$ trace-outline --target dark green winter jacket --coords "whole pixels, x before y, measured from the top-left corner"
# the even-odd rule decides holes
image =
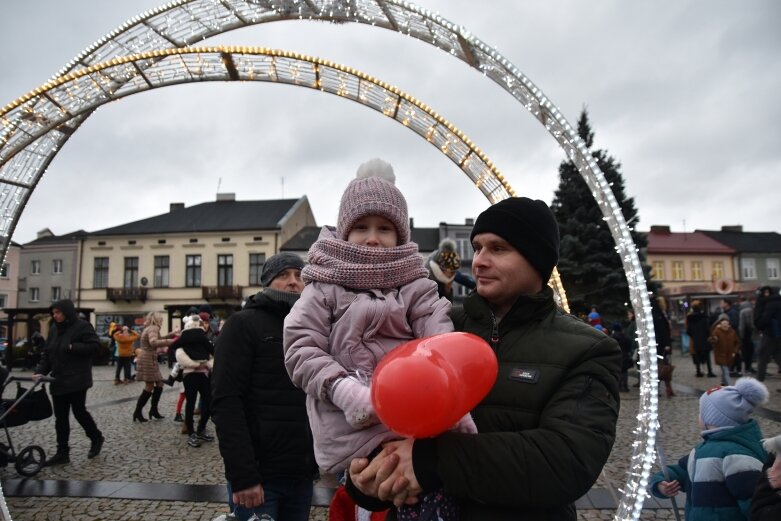
[[[413,450],[414,471],[424,491],[441,486],[462,505],[461,521],[482,521],[576,519],[573,503],[588,491],[599,475],[613,445],[619,406],[618,379],[622,353],[614,340],[579,320],[558,310],[554,305],[552,291],[547,287],[541,292],[531,297],[521,297],[494,330],[493,314],[485,301],[474,292],[466,301],[462,314],[454,317],[455,329],[477,334],[493,345],[499,362],[499,372],[496,383],[486,398],[472,412],[480,435],[446,433],[434,439],[416,441]]]

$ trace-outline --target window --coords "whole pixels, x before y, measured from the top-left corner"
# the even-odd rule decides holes
[[[139,279],[138,278],[139,257],[124,257],[124,277],[123,288],[134,288],[138,287]]]
[[[59,287],[52,287],[51,290],[51,301],[53,302],[57,301],[61,299],[61,288]]]
[[[55,274],[62,274],[63,270],[63,263],[62,259],[55,259],[51,262],[53,263],[52,268],[52,273]]]
[[[266,254],[250,254],[249,259],[249,286],[261,286],[260,276],[261,277],[262,268],[265,262]]]
[[[0,294],[0,308],[5,308],[7,304],[7,295],[5,294]]]
[[[767,279],[779,279],[779,259],[766,259],[767,271]]]
[[[741,275],[744,280],[749,280],[757,278],[756,267],[756,263],[754,258],[741,258]]]
[[[653,261],[653,278],[657,280],[665,280],[664,265],[664,261]]]
[[[9,264],[7,263],[3,263],[1,268],[0,269],[0,278],[8,278],[9,276]]]
[[[703,280],[703,267],[701,261],[693,261],[691,264],[691,271],[693,280],[699,281]]]
[[[153,283],[155,288],[163,288],[169,286],[169,256],[154,256],[154,279]]]
[[[201,287],[201,255],[186,255],[186,276],[185,287]]]
[[[684,280],[684,263],[681,261],[672,261],[672,280],[679,281]]]
[[[31,287],[30,290],[30,301],[33,302],[38,302],[39,300],[39,288],[35,287]]]
[[[108,281],[109,259],[108,257],[96,257],[94,260],[94,264],[93,287],[97,289],[108,288]]]
[[[40,274],[41,265],[40,260],[32,260],[31,263],[31,274],[36,275]]]
[[[233,283],[233,254],[228,254],[226,255],[218,255],[218,286],[224,287],[225,286],[231,286]]]
[[[461,238],[457,236],[455,240],[456,244],[456,250],[458,255],[461,260],[468,260],[473,258],[474,251],[472,247],[471,242],[468,236],[465,238]]]
[[[713,279],[718,279],[723,277],[724,275],[724,265],[722,261],[717,261],[713,262],[713,271],[712,275]]]

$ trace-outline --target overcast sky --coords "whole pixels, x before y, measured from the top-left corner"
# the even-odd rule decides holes
[[[781,1],[665,0],[654,2],[551,0],[420,0],[418,4],[467,29],[495,48],[531,79],[574,125],[583,106],[588,108],[597,148],[605,149],[621,163],[628,195],[634,197],[640,214],[639,230],[666,223],[676,232],[743,224],[746,231],[781,231],[781,29]],[[305,88],[254,82],[180,85],[132,96],[100,108],[67,142],[32,195],[12,239],[28,243],[42,227],[61,235],[78,229],[92,231],[167,212],[171,202],[183,202],[188,206],[215,199],[216,192],[234,192],[239,200],[308,196],[319,224],[334,224],[339,197],[361,162],[379,156],[392,163],[416,225],[426,227],[476,216],[489,203],[460,170],[435,148],[399,124],[359,104]],[[355,68],[398,87],[426,103],[467,134],[499,168],[518,193],[550,202],[558,183],[558,167],[564,154],[544,128],[512,97],[474,69],[434,47],[393,32],[363,25],[297,21],[266,24],[234,31],[203,43],[272,47],[321,57]],[[6,0],[0,3],[0,107],[42,84],[87,46],[135,15],[163,3],[159,0],[106,1],[96,0]]]

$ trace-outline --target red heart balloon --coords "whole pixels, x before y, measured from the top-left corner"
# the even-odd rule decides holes
[[[372,378],[371,389],[372,402],[379,419],[390,429],[401,436],[419,438],[431,437],[446,431],[483,399],[494,385],[498,371],[497,360],[490,346],[480,337],[467,333],[447,333],[413,340],[400,345],[388,354],[378,365]]]

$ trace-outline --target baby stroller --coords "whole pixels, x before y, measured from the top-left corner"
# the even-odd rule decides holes
[[[51,403],[42,384],[53,381],[53,378],[44,376],[36,382],[30,377],[13,376],[4,368],[0,366],[0,378],[3,382],[1,396],[10,382],[17,381],[16,398],[0,400],[0,423],[6,434],[7,444],[0,442],[0,466],[5,466],[12,461],[16,470],[21,475],[27,477],[34,476],[42,467],[46,460],[43,448],[37,445],[29,445],[17,452],[13,442],[8,428],[23,425],[30,421],[35,421],[52,417],[52,408]],[[23,388],[20,382],[32,382],[30,388]]]

